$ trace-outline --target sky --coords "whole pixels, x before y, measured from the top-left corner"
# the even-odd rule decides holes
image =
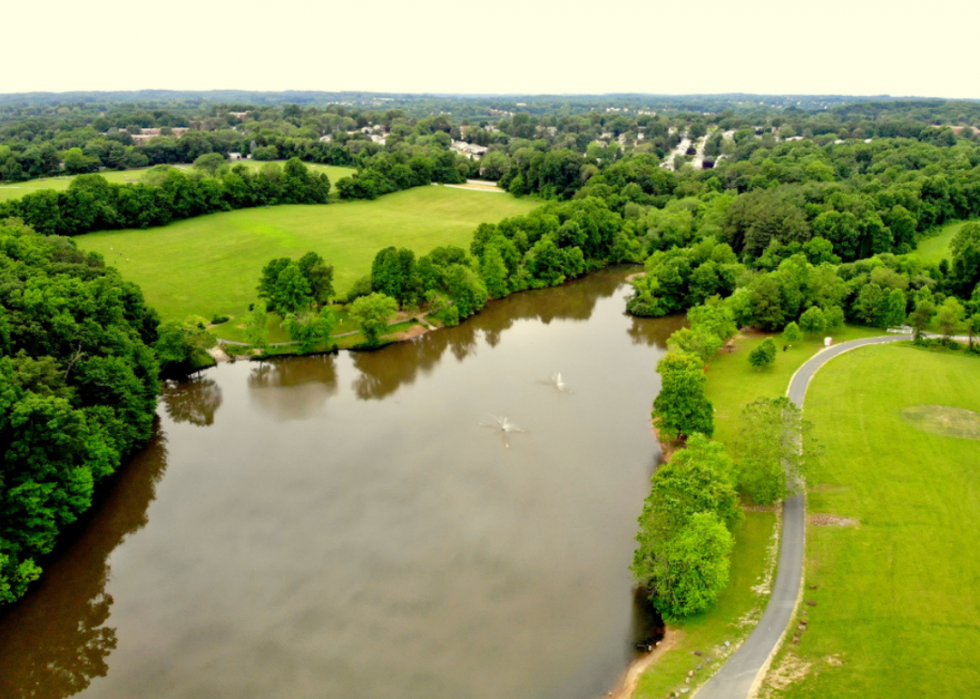
[[[876,0],[827,0],[817,3],[736,0],[684,3],[653,0],[602,2],[519,0],[411,0],[332,1],[176,0],[150,4],[117,0],[3,2],[4,60],[0,72],[0,93],[44,91],[170,89],[304,90],[490,94],[719,93],[880,95],[980,98],[980,82],[974,78],[980,3],[975,0],[935,0],[925,4]]]

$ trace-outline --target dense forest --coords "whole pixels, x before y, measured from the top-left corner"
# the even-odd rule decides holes
[[[124,459],[146,443],[151,434],[159,386],[157,361],[151,347],[157,339],[157,319],[136,286],[123,280],[97,257],[80,252],[66,238],[38,235],[22,224],[9,219],[0,225],[0,603],[11,602],[23,594],[28,584],[40,574],[39,559],[52,551],[59,533],[90,506],[96,486],[117,469]]]

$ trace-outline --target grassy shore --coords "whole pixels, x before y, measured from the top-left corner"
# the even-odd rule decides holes
[[[379,199],[321,206],[283,206],[241,210],[190,219],[159,228],[95,233],[74,238],[82,249],[99,252],[128,279],[140,285],[149,303],[166,319],[181,319],[192,313],[209,318],[216,313],[240,318],[256,298],[255,290],[262,267],[273,258],[285,256],[296,258],[311,250],[320,253],[335,269],[335,289],[343,294],[358,277],[368,274],[374,255],[386,245],[405,246],[421,255],[442,244],[467,247],[478,224],[527,213],[540,203],[534,200],[445,187],[429,186],[398,192]]]
[[[980,441],[921,431],[903,419],[903,409],[916,405],[948,406],[980,412],[980,359],[959,353],[926,351],[904,344],[866,347],[844,354],[819,372],[809,388],[805,411],[826,451],[810,482],[805,598],[817,603],[808,609],[809,627],[799,643],[784,648],[767,680],[769,695],[797,698],[836,697],[976,696],[980,688],[980,666],[975,662],[980,641],[980,561],[975,552],[980,527]]]
[[[67,190],[74,177],[66,175],[0,185],[0,201],[20,198],[26,194],[44,189],[57,190]],[[105,171],[97,173],[105,178],[109,183],[122,184],[141,182],[147,168],[119,171]],[[339,167],[309,163],[305,163],[309,169],[327,174],[332,184],[342,177],[350,175],[354,172],[354,168]],[[266,163],[249,160],[231,162],[229,165],[243,164],[252,169],[256,170]],[[174,166],[189,172],[193,169],[190,165],[178,165]],[[275,161],[282,165],[286,161]]]
[[[747,510],[745,524],[736,532],[730,582],[716,606],[708,612],[668,626],[674,637],[673,645],[642,676],[635,696],[639,699],[658,699],[686,687],[694,687],[704,682],[720,663],[705,664],[704,658],[710,657],[714,660],[730,655],[738,644],[747,637],[760,617],[768,600],[776,559],[778,539],[777,521],[775,512]],[[749,353],[768,336],[760,333],[736,337],[733,353],[723,349],[712,361],[708,369],[707,394],[715,406],[715,438],[729,446],[735,437],[739,416],[745,405],[759,399],[785,395],[792,376],[800,366],[823,347],[823,336],[805,340],[779,353],[774,365],[761,370],[754,369],[748,362]],[[831,334],[835,343],[882,334],[879,329],[847,327]],[[704,666],[689,683],[684,682],[688,672],[696,669],[698,663]],[[721,650],[725,641],[732,643],[726,652]],[[785,344],[775,335],[780,350]],[[693,655],[696,650],[702,651],[703,656]]]

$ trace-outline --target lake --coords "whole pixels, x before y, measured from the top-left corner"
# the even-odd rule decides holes
[[[655,366],[680,319],[637,319],[624,315],[627,271],[611,269],[554,289],[521,293],[494,303],[470,321],[374,352],[226,364],[166,389],[155,439],[114,477],[90,515],[67,538],[32,591],[0,620],[0,695],[6,698],[189,699],[355,699],[596,699],[613,687],[650,622],[635,603],[629,569],[637,518],[660,454],[648,417],[660,384]],[[496,418],[505,416],[523,431],[501,432]],[[560,371],[566,390],[555,388],[553,373]]]

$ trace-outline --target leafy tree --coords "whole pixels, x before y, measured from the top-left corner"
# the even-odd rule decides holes
[[[688,353],[698,357],[703,364],[707,364],[721,347],[723,343],[719,337],[703,329],[693,330],[689,328],[682,328],[672,334],[668,340],[668,347],[669,351]]]
[[[974,313],[973,315],[966,319],[966,330],[968,334],[968,341],[970,350],[974,350],[974,341],[977,336],[980,336],[980,313]]]
[[[843,311],[839,306],[830,306],[823,309],[827,331],[832,331],[843,327],[845,318]]]
[[[308,311],[299,316],[292,314],[287,315],[284,321],[284,325],[292,341],[297,342],[302,353],[308,353],[318,346],[324,346],[328,345],[335,322],[335,316],[329,308],[325,307],[316,313]]]
[[[248,342],[257,348],[264,350],[268,343],[268,335],[269,337],[267,310],[266,304],[260,302],[255,305],[246,318],[246,338]]]
[[[333,265],[327,265],[322,257],[314,252],[307,252],[298,262],[299,268],[309,284],[311,297],[319,310],[334,296],[333,278],[334,270]]]
[[[955,293],[964,298],[980,283],[980,224],[973,222],[966,224],[959,230],[950,243],[950,250],[953,256],[953,263],[951,281]]]
[[[227,163],[226,157],[220,153],[207,153],[200,156],[194,161],[193,166],[196,169],[211,177],[215,177],[225,167]]]
[[[730,308],[719,304],[695,306],[688,311],[688,319],[692,330],[698,331],[702,330],[715,336],[723,343],[733,337],[737,332],[737,326],[734,319],[734,313]]]
[[[380,293],[373,293],[369,295],[360,297],[355,300],[351,308],[350,317],[359,324],[369,346],[376,346],[379,342],[380,337],[386,329],[388,321],[398,310],[398,304],[395,299]]]
[[[951,336],[960,329],[965,317],[965,311],[959,300],[954,297],[948,297],[939,308],[936,315],[937,323],[945,341],[949,341]]]
[[[771,276],[764,276],[751,289],[751,311],[753,323],[763,330],[769,332],[777,330],[783,327],[785,320],[785,313],[782,303],[782,290],[777,279]]]
[[[699,358],[685,353],[669,352],[658,363],[657,369],[661,377],[661,389],[654,402],[652,416],[661,439],[669,441],[697,433],[712,436],[714,429],[712,404],[705,396],[706,378],[703,371],[703,364]]]
[[[734,447],[735,460],[739,471],[739,484],[757,504],[770,504],[784,498],[802,484],[805,475],[807,459],[817,455],[817,445],[813,438],[810,423],[804,420],[801,412],[786,396],[774,399],[754,401],[744,408],[739,421],[739,428]]]
[[[496,246],[488,246],[481,259],[480,270],[489,296],[493,298],[501,298],[507,295],[509,290],[508,279],[508,269],[500,252]]]
[[[767,338],[749,353],[749,363],[756,369],[760,369],[769,365],[775,361],[777,354],[777,346],[772,338]]]
[[[727,585],[730,567],[729,555],[734,544],[731,534],[713,513],[697,513],[691,517],[690,522],[673,537],[667,541],[650,574],[650,582],[656,591],[654,604],[660,613],[670,620],[703,612],[711,608]]]
[[[905,322],[906,318],[906,299],[904,294],[901,289],[892,289],[887,295],[883,310],[880,315],[882,327],[886,328],[902,326]]]
[[[207,351],[217,344],[216,338],[208,331],[205,319],[197,316],[189,316],[183,322],[171,321],[161,324],[159,328],[159,336],[154,348],[160,365],[160,374],[165,377],[179,377],[208,366],[213,363]]]
[[[297,263],[290,261],[278,274],[272,293],[271,304],[280,315],[294,314],[310,305],[312,301],[312,291],[308,280]]]
[[[741,522],[742,514],[735,485],[735,467],[720,443],[713,442],[701,434],[693,434],[684,449],[674,454],[670,461],[655,472],[652,488],[640,516],[632,569],[635,579],[647,587],[654,605],[668,617],[677,618],[703,611],[713,604],[726,583],[728,568],[728,554],[731,548],[729,530]]]
[[[788,344],[792,344],[798,342],[802,339],[802,334],[799,325],[794,322],[790,322],[783,331],[783,337]]]
[[[936,308],[931,296],[920,297],[916,304],[915,308],[909,317],[909,321],[913,328],[914,332],[914,340],[917,342],[921,340],[922,335],[926,330],[933,317],[936,315]]]

